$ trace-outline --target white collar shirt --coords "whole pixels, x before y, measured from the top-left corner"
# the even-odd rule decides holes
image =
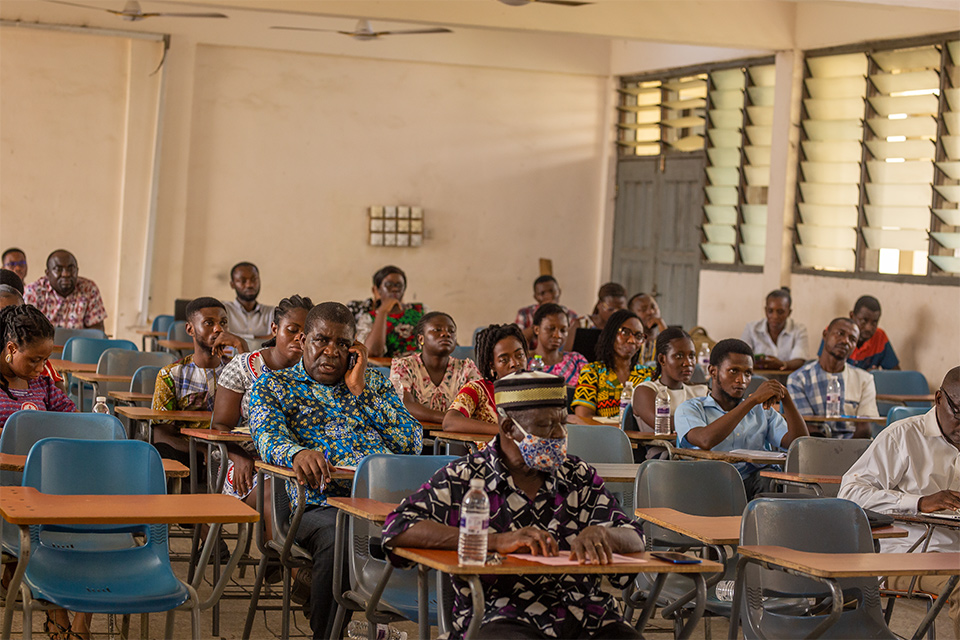
[[[252,311],[247,312],[238,299],[224,301],[228,319],[228,331],[247,340],[248,342],[259,336],[269,336],[271,332],[271,326],[274,314],[274,307],[257,303]]]
[[[788,318],[783,329],[774,344],[767,329],[766,319],[748,323],[743,332],[741,339],[751,346],[755,354],[762,354],[768,356],[773,356],[785,362],[794,359],[807,359],[809,350],[807,331],[805,325],[795,322],[792,318]]]

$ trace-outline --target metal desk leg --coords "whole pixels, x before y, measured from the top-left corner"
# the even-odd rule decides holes
[[[334,598],[338,605],[334,629],[341,628],[346,614],[347,604],[343,597],[342,568],[345,562],[345,549],[347,545],[347,513],[339,509],[336,518],[335,531],[333,568],[334,566],[333,589]],[[258,477],[258,483],[263,481],[263,477]]]
[[[485,610],[485,603],[482,584],[479,576],[475,575],[464,576],[471,589],[473,610],[470,623],[464,637],[468,640],[473,640],[477,636]]]
[[[960,576],[953,574],[948,580],[945,586],[939,595],[936,602],[930,609],[922,620],[918,628],[912,637],[913,640],[919,640],[925,633],[947,601],[947,598],[960,580]]]
[[[428,584],[429,576],[429,571],[427,567],[420,565],[418,567],[418,627],[420,640],[429,640],[430,636],[429,613],[429,588]],[[438,590],[438,606],[442,608],[442,601],[441,603]]]
[[[668,574],[662,573],[657,575],[654,584],[649,592],[640,617],[637,623],[636,628],[642,636],[645,627],[654,613],[659,595],[665,583]]]
[[[694,610],[685,624],[681,629],[678,635],[679,640],[686,640],[691,637],[694,629],[697,625],[702,617],[705,608],[706,600],[706,581],[703,575],[698,573],[693,575],[696,586],[696,602]]]
[[[738,560],[735,571],[734,590],[734,597],[732,602],[731,615],[729,627],[728,640],[737,640],[740,622],[740,615],[742,608],[744,595],[744,587],[745,577],[744,570],[749,558],[741,557]]]
[[[17,595],[20,591],[23,576],[31,555],[29,525],[20,525],[20,546],[16,568],[8,586],[8,590],[4,604],[2,630],[2,640],[9,640],[11,635],[12,622]]]
[[[197,472],[197,448],[196,439],[191,437],[188,442],[189,460],[189,467],[190,471],[189,480],[190,490],[191,494],[196,494],[198,489]],[[198,561],[197,554],[197,549],[200,539],[200,529],[201,525],[195,524],[193,528],[191,552],[188,570],[187,582],[191,584],[194,582],[194,577]]]

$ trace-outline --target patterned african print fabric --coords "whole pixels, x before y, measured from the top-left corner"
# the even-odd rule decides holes
[[[494,388],[492,382],[482,379],[466,383],[460,391],[449,408],[460,411],[465,417],[493,424],[499,424],[494,397]]]
[[[553,365],[544,367],[544,372],[550,374],[562,377],[567,385],[574,386],[578,385],[579,376],[581,369],[588,364],[587,359],[580,353],[573,351],[563,352],[561,360],[557,363]],[[531,357],[528,361],[528,371],[534,360],[532,357]]]
[[[562,551],[569,550],[573,539],[587,526],[595,525],[632,529],[642,536],[641,526],[623,512],[594,469],[576,457],[568,456],[555,474],[549,474],[533,500],[518,489],[500,459],[498,436],[484,450],[459,459],[441,469],[417,492],[405,499],[387,519],[383,531],[383,543],[386,548],[390,540],[420,521],[428,520],[454,527],[459,527],[461,505],[472,478],[483,478],[490,503],[490,533],[510,532],[525,527],[536,527],[552,533]],[[569,575],[481,576],[485,599],[484,624],[503,619],[517,620],[534,625],[548,637],[558,637],[566,619],[570,616],[582,621],[586,637],[590,637],[604,626],[621,620],[619,605],[613,596],[601,590],[601,575]],[[454,576],[453,639],[462,637],[472,617],[471,595],[466,582]],[[629,582],[631,576],[613,577],[611,582],[622,587]],[[390,559],[396,566],[406,566],[405,561],[391,554]]]
[[[425,308],[421,303],[403,304],[400,308],[394,308],[389,315],[387,320],[386,341],[384,357],[394,357],[418,350],[418,345],[413,330],[425,313]],[[371,331],[377,314],[377,310],[371,310],[361,315],[358,321],[356,340],[364,343]]]
[[[157,411],[212,411],[214,403],[218,378],[224,367],[223,363],[212,369],[204,369],[193,363],[194,354],[190,354],[179,361],[165,367],[158,373],[152,404],[152,408]]]
[[[391,380],[395,379],[401,388],[409,392],[415,401],[432,410],[443,412],[447,411],[461,388],[468,382],[482,378],[473,360],[449,357],[446,370],[440,384],[434,384],[424,364],[420,352],[409,356],[394,358],[391,364]]]
[[[24,294],[24,302],[37,307],[50,321],[56,327],[79,329],[90,327],[103,321],[107,316],[98,287],[92,280],[78,277],[76,287],[70,295],[63,297],[55,291],[46,276],[41,276],[38,280],[26,286]]]
[[[581,369],[578,383],[571,407],[584,406],[595,410],[597,416],[604,417],[610,417],[617,416],[620,411],[620,397],[623,385],[619,381],[616,372],[608,369],[603,362],[596,361],[588,364]],[[638,364],[631,373],[629,380],[636,388],[641,383],[652,378],[654,371],[654,367]]]
[[[323,452],[330,463],[337,466],[357,465],[364,456],[375,453],[419,454],[422,447],[422,429],[420,423],[408,413],[389,381],[379,371],[367,369],[365,373],[365,389],[359,397],[354,397],[343,381],[328,387],[309,377],[301,361],[292,367],[278,371],[265,371],[255,382],[252,389],[250,421],[251,434],[262,459],[271,464],[292,467],[294,455],[307,448]],[[321,490],[306,488],[307,505],[324,505],[328,496],[350,496],[350,481],[335,481]],[[293,482],[288,481],[287,487],[293,509],[296,505],[297,492]]]
[[[0,428],[2,428],[9,416],[18,410],[33,410],[67,412],[74,412],[76,408],[73,402],[58,388],[50,377],[43,375],[29,381],[26,389],[8,389],[13,399],[0,389]]]

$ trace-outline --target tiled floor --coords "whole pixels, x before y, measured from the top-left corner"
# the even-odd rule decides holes
[[[249,599],[222,600],[219,632],[215,637],[212,632],[212,616],[210,610],[201,614],[201,637],[233,639],[241,637]],[[924,614],[923,605],[917,602],[903,601],[897,604],[892,624],[893,630],[901,636],[910,637]],[[279,612],[260,612],[256,615],[251,638],[264,639],[280,637],[280,616]],[[694,639],[714,638],[719,640],[726,637],[728,628],[727,620],[717,618],[700,624],[693,634]],[[310,637],[309,626],[299,607],[295,606],[291,629],[291,637]],[[672,622],[655,618],[648,629],[648,637],[667,638],[672,637]],[[189,614],[180,611],[176,616],[175,638],[190,638]],[[164,614],[151,614],[149,624],[149,638],[159,638],[163,636]],[[942,640],[954,638],[945,610],[937,619],[937,637]],[[107,638],[107,615],[96,615],[93,621],[93,637],[97,639]],[[234,589],[244,588],[248,590],[252,587],[255,567],[249,567],[244,578],[235,577]],[[47,635],[42,632],[43,612],[35,614],[32,627],[35,639],[46,640]],[[417,629],[415,622],[404,622],[396,626],[407,633],[410,640],[416,639]],[[174,552],[188,552],[189,541],[182,539],[171,539],[171,547]],[[13,638],[22,638],[21,615],[19,611],[14,616]],[[133,616],[130,637],[140,638],[140,616]],[[182,563],[174,563],[175,571],[184,579],[186,574],[186,566]],[[208,583],[201,591],[201,598],[211,589]],[[279,597],[278,584],[270,588]],[[433,639],[438,635],[435,627],[432,631]],[[663,631],[656,632],[657,627]]]

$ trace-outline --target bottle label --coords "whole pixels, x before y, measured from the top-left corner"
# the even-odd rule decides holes
[[[472,534],[480,534],[485,532],[489,526],[489,518],[486,516],[475,514],[462,514],[460,522],[460,531]]]
[[[669,419],[670,413],[670,406],[658,406],[656,409],[656,416],[659,418],[664,417]]]
[[[840,403],[840,397],[839,393],[829,393],[829,391],[826,395],[826,400],[827,404],[836,403]]]

